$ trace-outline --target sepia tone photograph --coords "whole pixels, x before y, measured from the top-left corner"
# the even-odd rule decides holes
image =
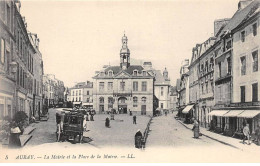
[[[260,0],[148,0],[119,0],[115,1],[97,0],[0,0],[0,163],[260,163],[260,89],[258,85],[260,81],[259,63],[260,39]]]

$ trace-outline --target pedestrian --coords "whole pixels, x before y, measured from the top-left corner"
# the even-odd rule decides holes
[[[132,116],[132,112],[129,108],[129,115]]]
[[[255,131],[256,137],[256,144],[259,145],[260,145],[260,127],[258,124],[257,127]]]
[[[137,148],[141,148],[142,146],[142,134],[140,130],[141,129],[138,129],[135,135],[135,147]]]
[[[134,115],[133,118],[133,124],[136,124],[136,115]]]
[[[248,139],[248,145],[252,144],[250,142],[250,133],[249,124],[247,123],[245,127],[244,125],[243,132],[244,135],[243,140],[243,144],[244,144],[246,139]]]
[[[20,139],[21,131],[16,122],[12,122],[11,124],[10,135],[9,139],[9,143],[8,147],[11,148],[19,148],[21,147],[21,143]]]
[[[194,125],[192,129],[194,133],[194,138],[197,139],[199,138],[199,131],[200,133],[199,129],[199,125],[197,121],[198,120],[194,120]]]
[[[110,117],[111,120],[114,120],[114,113],[111,112]]]
[[[87,130],[87,115],[84,115],[83,124],[83,128],[85,133]]]
[[[165,111],[165,116],[167,116],[167,111]]]
[[[87,112],[86,115],[86,121],[89,121],[89,116]]]
[[[110,128],[110,121],[108,117],[107,117],[105,121],[105,127]]]

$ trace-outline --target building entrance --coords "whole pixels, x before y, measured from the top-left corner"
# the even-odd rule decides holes
[[[120,97],[118,100],[118,112],[121,114],[127,114],[127,103],[126,102],[127,98],[123,97]]]

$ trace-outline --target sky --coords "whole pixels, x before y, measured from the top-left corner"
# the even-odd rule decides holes
[[[37,33],[40,39],[40,52],[41,50],[44,66],[44,74],[55,74],[57,79],[64,81],[65,86],[71,87],[77,82],[92,80],[95,72],[101,70],[104,65],[119,65],[120,56],[119,54],[122,46],[121,39],[125,32],[128,39],[128,47],[131,53],[130,57],[134,59],[138,59],[152,62],[153,68],[163,71],[166,66],[172,85],[176,85],[176,80],[181,76],[179,74],[181,63],[184,59],[191,59],[192,53],[192,49],[197,43],[201,43],[205,41],[214,34],[214,20],[224,18],[231,18],[236,11],[239,0],[199,0],[145,1],[91,1],[83,0],[79,1],[47,0],[26,0],[21,2],[21,13],[26,19],[27,27],[30,32]]]

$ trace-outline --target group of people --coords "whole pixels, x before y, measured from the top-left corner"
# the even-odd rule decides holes
[[[252,134],[250,132],[249,124],[248,123],[244,123],[243,126],[244,126],[243,129],[243,144],[245,144],[246,139],[248,143],[246,144],[250,145],[252,140],[250,139],[252,139],[252,135],[254,135],[254,140],[257,145],[260,145],[260,127],[258,124],[255,130],[255,132],[256,133]]]

